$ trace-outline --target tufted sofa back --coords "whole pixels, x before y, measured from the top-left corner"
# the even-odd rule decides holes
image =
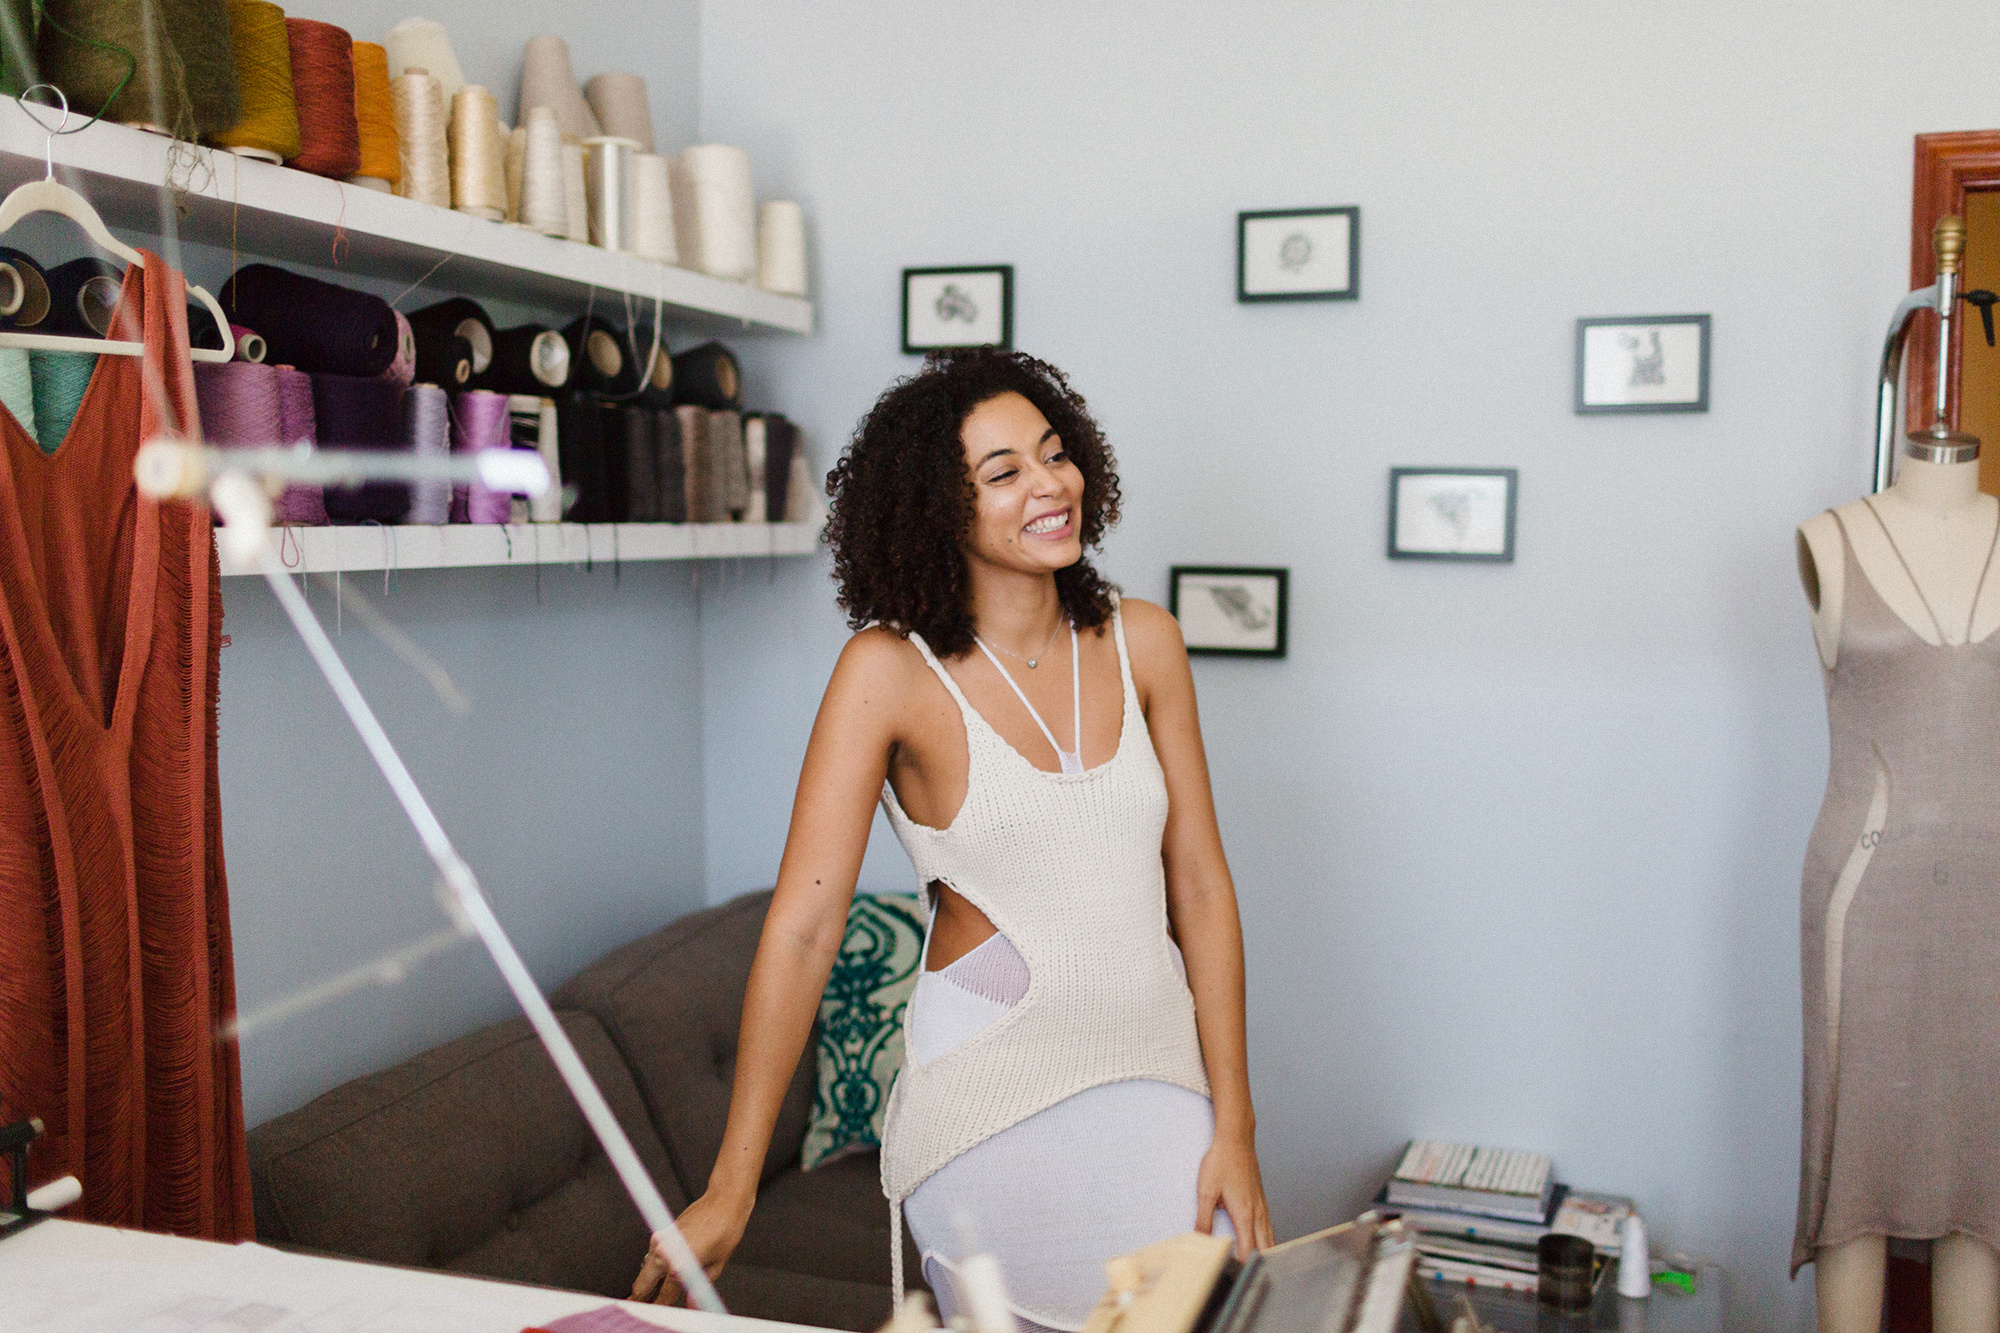
[[[623,1296],[646,1249],[647,1230],[526,1020],[513,1020],[473,1033],[385,1071],[352,1081],[252,1131],[248,1141],[259,1239],[360,1258]],[[608,1035],[592,1015],[559,1010],[562,1024],[672,1209],[686,1202],[640,1095]]]
[[[558,990],[552,998],[557,1007],[580,1010],[595,1017],[623,1057],[669,1157],[682,1192],[691,1199],[702,1193],[719,1152],[731,1091],[742,1002],[771,892],[753,893],[685,918],[604,956]],[[765,1182],[798,1163],[813,1101],[815,1064],[810,1040],[784,1098],[762,1174]]]
[[[477,1032],[340,1087],[251,1131],[249,1141],[257,1233],[262,1240],[359,1258],[624,1296],[647,1246],[647,1231],[529,1026],[518,1018]],[[572,979],[551,998],[559,1017],[663,1195],[676,1213],[703,1190],[720,1145],[728,1105],[742,1001],[770,893],[764,891],[691,916],[610,953]],[[798,1163],[814,1091],[810,1042],[785,1097],[763,1174],[766,1181]],[[842,1206],[871,1216],[876,1204],[858,1196]],[[829,1190],[840,1183],[830,1174],[817,1183]],[[814,1285],[808,1305],[827,1299]]]

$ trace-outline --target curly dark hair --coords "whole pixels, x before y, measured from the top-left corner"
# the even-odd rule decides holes
[[[962,453],[961,427],[978,405],[1008,392],[1020,393],[1041,412],[1084,477],[1080,535],[1085,548],[1096,547],[1119,515],[1120,493],[1115,458],[1083,400],[1058,368],[1019,352],[988,347],[932,352],[918,372],[891,385],[861,421],[848,447],[827,478],[831,511],[825,534],[832,549],[839,602],[854,629],[876,621],[905,636],[914,630],[941,657],[956,657],[974,647],[967,561],[961,545],[972,527],[976,493]],[[1056,585],[1065,611],[1079,630],[1098,628],[1110,618],[1112,589],[1085,558],[1055,573]]]

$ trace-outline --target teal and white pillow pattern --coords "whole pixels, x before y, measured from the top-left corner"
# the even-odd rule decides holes
[[[904,1057],[903,1023],[920,968],[924,931],[923,911],[916,895],[856,895],[849,911],[844,938],[820,1004],[816,1092],[801,1163],[805,1170],[848,1153],[879,1147],[890,1087]]]

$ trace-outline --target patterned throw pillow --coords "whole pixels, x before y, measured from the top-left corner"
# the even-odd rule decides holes
[[[851,1152],[879,1147],[891,1083],[903,1059],[905,1011],[919,974],[924,927],[923,913],[916,895],[856,895],[850,908],[843,941],[820,1004],[816,1093],[800,1164],[805,1170]]]

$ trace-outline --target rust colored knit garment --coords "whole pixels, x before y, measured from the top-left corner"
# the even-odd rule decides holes
[[[220,833],[216,745],[220,605],[218,570],[208,512],[186,503],[153,503],[136,494],[131,466],[140,441],[174,425],[199,433],[181,276],[153,254],[127,271],[113,336],[144,342],[144,357],[101,356],[66,441],[49,457],[0,409],[0,1118],[38,1115],[47,1125],[30,1167],[36,1182],[71,1172],[84,1184],[81,1215],[96,1221],[228,1240],[252,1233],[236,1044],[214,1040],[234,1011],[233,973]]]

